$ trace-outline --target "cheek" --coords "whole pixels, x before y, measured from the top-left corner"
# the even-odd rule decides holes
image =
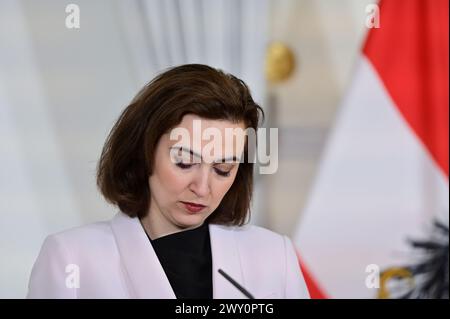
[[[229,180],[225,181],[218,181],[215,186],[214,189],[214,198],[219,201],[223,199],[223,198],[231,187],[233,183],[234,179],[235,178],[230,178]]]
[[[168,163],[163,165],[159,165],[157,169],[154,173],[154,180],[153,187],[160,190],[164,190],[164,191],[168,197],[176,196],[183,192],[183,191],[188,185],[188,181],[186,177],[182,174],[177,169],[172,163]]]

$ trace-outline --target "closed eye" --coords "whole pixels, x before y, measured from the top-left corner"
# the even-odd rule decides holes
[[[214,169],[216,173],[220,176],[226,177],[230,176],[231,170],[230,171],[226,171],[219,169],[215,167]],[[182,169],[188,169],[195,165],[196,164],[188,164],[180,162],[175,164]]]
[[[230,175],[230,171],[223,171],[217,168],[214,168],[214,169],[218,175],[222,176],[227,177]]]
[[[187,164],[180,162],[181,163],[176,163],[176,165],[182,169],[188,169],[194,165],[195,164]]]

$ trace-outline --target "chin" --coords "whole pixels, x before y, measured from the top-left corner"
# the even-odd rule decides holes
[[[189,214],[185,212],[180,213],[182,214],[177,214],[174,219],[177,225],[182,228],[189,228],[197,226],[199,226],[203,223],[207,216],[203,214]]]

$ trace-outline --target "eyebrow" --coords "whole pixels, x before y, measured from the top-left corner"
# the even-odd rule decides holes
[[[197,153],[190,149],[185,147],[181,147],[170,147],[170,149],[175,149],[180,150],[183,152],[189,153],[189,154],[197,157],[201,159],[202,159],[202,155]],[[231,160],[233,162],[238,162],[241,160],[235,156],[233,156],[231,157],[223,158],[217,161],[216,159],[215,163],[223,163]]]

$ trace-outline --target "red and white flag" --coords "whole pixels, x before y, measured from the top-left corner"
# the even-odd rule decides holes
[[[395,266],[405,266],[410,260],[412,252],[407,240],[425,237],[435,216],[448,223],[449,198],[449,0],[382,0],[379,4],[379,28],[370,29],[350,87],[344,100],[322,159],[321,165],[307,205],[300,219],[295,239],[312,297],[347,298],[371,298],[377,295],[376,286],[368,285],[367,280],[376,265],[381,270]]]

